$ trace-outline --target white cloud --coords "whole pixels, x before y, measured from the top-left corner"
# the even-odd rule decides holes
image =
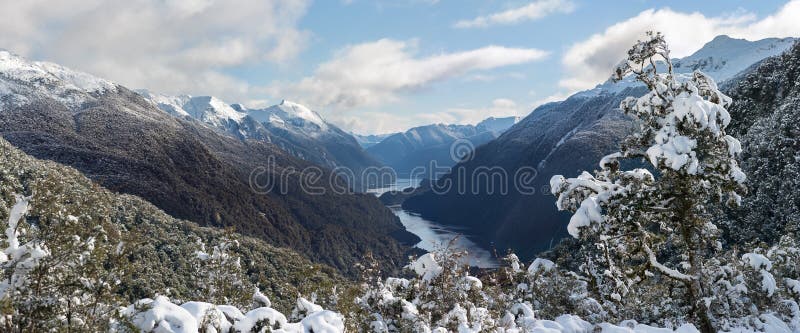
[[[4,1],[0,5],[0,46],[25,56],[52,61],[108,78],[133,88],[144,87],[168,93],[199,93],[219,95],[234,100],[247,98],[253,89],[247,83],[226,74],[224,70],[237,66],[272,62],[278,64],[291,60],[305,47],[309,33],[297,28],[297,23],[307,10],[310,0],[133,0],[128,1],[74,0],[48,1],[44,0]]]
[[[350,46],[336,53],[333,59],[319,65],[312,76],[306,77],[295,83],[275,83],[268,89],[273,96],[292,98],[314,106],[344,110],[360,107],[381,105],[398,99],[398,94],[426,88],[434,83],[476,72],[512,65],[527,63],[545,58],[548,53],[540,50],[491,46],[462,52],[446,53],[423,57],[416,56],[417,41],[400,41],[388,39],[381,40]]]
[[[753,40],[771,37],[787,37],[800,36],[800,25],[797,21],[800,16],[800,0],[795,0],[786,4],[774,14],[760,19],[751,13],[741,12],[730,15],[715,17],[708,17],[700,13],[686,13],[665,9],[644,11],[634,17],[615,24],[583,41],[576,43],[567,51],[562,60],[568,75],[558,83],[561,87],[573,92],[593,87],[609,78],[613,67],[623,59],[626,51],[637,39],[641,39],[648,30],[660,31],[664,33],[670,46],[673,58],[688,56],[718,35],[726,34],[732,37]]]
[[[533,21],[555,13],[571,13],[575,8],[575,4],[568,0],[539,0],[520,7],[514,8],[484,16],[480,16],[473,19],[457,21],[454,25],[455,28],[484,28],[493,25],[512,24],[524,21]]]

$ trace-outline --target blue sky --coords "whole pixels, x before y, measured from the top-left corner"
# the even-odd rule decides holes
[[[525,115],[542,102],[557,100],[603,81],[630,43],[650,29],[665,31],[676,57],[688,55],[718,34],[750,39],[799,36],[800,1],[670,1],[667,6],[662,1],[514,0],[327,0],[216,1],[212,0],[140,0],[114,3],[98,0],[67,0],[57,3],[0,1],[0,31],[0,47],[35,59],[53,61],[120,82],[132,88],[145,88],[168,94],[215,95],[231,103],[240,102],[254,107],[274,104],[285,98],[306,104],[343,128],[361,133],[383,133],[435,122],[474,123],[489,116]]]

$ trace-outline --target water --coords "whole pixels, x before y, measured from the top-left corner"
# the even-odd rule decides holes
[[[464,262],[472,266],[484,268],[493,268],[498,266],[498,263],[490,251],[480,246],[461,233],[457,228],[440,225],[434,222],[427,220],[416,214],[404,210],[398,206],[392,206],[391,209],[400,220],[407,230],[421,238],[421,240],[415,247],[428,251],[432,251],[444,249],[449,245],[455,250],[464,250],[468,253],[464,258]],[[401,190],[410,187],[416,186],[418,182],[414,182],[408,179],[397,179],[396,183],[385,188],[368,190],[370,193],[374,193],[379,196],[383,193],[393,190]]]
[[[412,187],[417,187],[420,181],[419,179],[415,179],[397,178],[394,183],[385,187],[368,189],[366,193],[372,193],[378,196],[382,195],[384,193],[391,191],[400,191],[407,188]]]
[[[493,268],[498,266],[498,262],[490,252],[472,241],[461,233],[453,228],[442,226],[423,218],[416,214],[406,211],[399,207],[391,207],[393,211],[399,218],[408,231],[423,239],[415,246],[427,251],[433,251],[443,249],[450,245],[452,249],[459,250],[465,250],[467,254],[464,259],[469,265],[484,268]]]

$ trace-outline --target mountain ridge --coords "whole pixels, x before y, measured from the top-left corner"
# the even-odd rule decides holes
[[[62,67],[46,66],[7,54],[0,54],[0,135],[33,157],[51,160],[76,168],[101,185],[114,191],[141,196],[174,217],[194,221],[203,226],[234,227],[238,232],[260,238],[274,245],[290,248],[317,262],[328,264],[347,274],[356,274],[353,263],[360,261],[364,249],[371,250],[388,272],[400,268],[410,247],[399,241],[412,239],[394,214],[371,195],[340,193],[333,190],[330,184],[317,184],[330,190],[322,195],[312,195],[302,189],[300,176],[290,170],[302,170],[314,165],[289,155],[277,147],[262,141],[230,137],[190,119],[174,117],[123,86],[98,84],[77,85],[58,77],[79,77],[81,83],[92,77],[78,72],[64,72]],[[251,179],[253,171],[266,166],[267,175],[287,188],[286,192],[273,191],[265,193],[255,192]],[[321,182],[339,178],[323,168]],[[55,76],[47,71],[50,67],[62,71]]]
[[[566,214],[557,211],[548,189],[550,176],[558,174],[577,174],[584,170],[592,171],[601,157],[618,149],[618,144],[633,128],[632,120],[618,110],[619,103],[627,96],[641,96],[646,89],[629,78],[617,83],[606,81],[592,89],[576,93],[563,101],[550,103],[541,106],[496,139],[476,149],[471,159],[453,167],[469,175],[480,167],[495,166],[504,168],[509,174],[526,167],[535,167],[536,177],[529,185],[536,189],[535,194],[524,194],[512,191],[506,196],[488,193],[487,188],[497,188],[501,184],[478,184],[467,178],[465,188],[480,188],[476,193],[436,193],[429,191],[407,199],[402,206],[436,222],[467,228],[482,245],[502,249],[512,248],[522,258],[529,259],[566,236]],[[754,55],[731,52],[736,58],[745,60],[729,61],[725,59],[702,64],[726,64],[722,66],[712,66],[711,77],[720,72],[726,78],[734,77],[730,72],[744,70],[764,58],[776,55],[790,48],[795,38],[747,42]],[[718,37],[687,58],[688,63],[697,64],[696,59],[709,59],[708,47],[718,50],[742,49],[741,40],[726,37]],[[679,74],[684,75],[697,67],[679,65]],[[441,181],[457,183],[453,174],[449,174]],[[683,64],[685,60],[678,60],[675,64]]]
[[[417,172],[421,168],[426,170],[434,161],[438,167],[448,167],[453,165],[459,160],[453,156],[451,146],[457,142],[468,145],[468,149],[473,149],[497,137],[518,121],[518,117],[508,117],[500,118],[490,117],[474,125],[444,124],[433,124],[415,127],[403,132],[394,134],[385,138],[378,143],[367,148],[367,152],[383,163],[392,168],[400,175],[414,177],[422,175],[409,175],[412,171]]]
[[[169,114],[181,118],[191,118],[229,135],[242,140],[258,140],[273,144],[292,155],[328,169],[344,167],[356,174],[355,179],[348,179],[354,189],[361,191],[368,185],[381,185],[379,184],[363,184],[362,179],[382,179],[379,177],[370,178],[361,175],[381,166],[379,162],[367,154],[358,142],[355,137],[323,119],[318,113],[300,104],[283,99],[280,104],[262,108],[248,108],[241,104],[229,104],[216,97],[210,96],[192,96],[188,95],[174,96],[162,95],[141,89],[138,93]]]

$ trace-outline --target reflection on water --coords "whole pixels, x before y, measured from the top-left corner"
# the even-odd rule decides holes
[[[465,259],[469,265],[484,268],[491,268],[499,266],[497,261],[491,253],[470,240],[452,228],[439,225],[424,219],[416,214],[408,212],[398,207],[391,207],[393,211],[399,218],[408,231],[419,236],[422,240],[415,246],[428,251],[432,251],[446,247],[455,238],[452,248],[458,250],[464,250],[468,253]]]
[[[417,187],[421,181],[419,179],[415,179],[397,178],[395,183],[385,187],[368,189],[366,193],[372,193],[379,196],[386,192],[393,191],[400,191],[410,187]]]
[[[432,251],[445,248],[452,240],[456,239],[452,244],[453,249],[458,250],[465,250],[467,253],[465,260],[469,265],[484,268],[493,268],[498,266],[498,262],[489,251],[481,247],[469,239],[453,227],[439,225],[431,221],[424,219],[418,215],[404,210],[397,206],[392,206],[392,211],[398,216],[402,223],[408,231],[419,236],[422,240],[415,246],[427,251]],[[417,180],[398,178],[395,183],[389,186],[382,188],[368,190],[368,192],[379,196],[384,193],[390,191],[398,191],[410,187],[417,187],[420,181]]]

